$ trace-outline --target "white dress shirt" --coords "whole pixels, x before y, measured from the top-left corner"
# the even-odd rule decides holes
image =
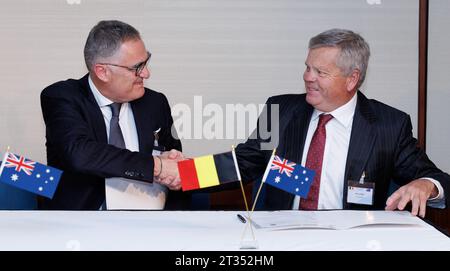
[[[322,171],[319,194],[318,209],[343,209],[343,194],[346,162],[349,146],[354,114],[357,102],[357,92],[348,103],[326,114],[332,114],[333,118],[326,125],[326,140],[322,165]],[[305,167],[309,147],[314,133],[317,127],[320,114],[324,113],[314,108],[307,133],[301,164]],[[437,187],[439,191],[439,195],[435,198],[429,200],[428,205],[435,207],[443,207],[444,201],[443,188],[439,182],[430,178],[426,178],[434,183]],[[295,196],[292,209],[297,210],[299,209],[300,196]],[[439,204],[436,204],[436,200],[439,200]]]
[[[105,181],[106,206],[108,210],[117,209],[163,209],[166,201],[168,191],[166,187],[156,183],[149,183],[117,177],[106,178]],[[131,151],[139,151],[138,136],[132,109],[130,103],[123,103],[120,110],[119,117],[119,125],[121,129],[125,143],[126,148]],[[106,128],[107,136],[109,140],[110,121],[112,116],[112,112],[109,106],[113,102],[101,94],[89,76],[89,85],[96,100],[102,112]]]

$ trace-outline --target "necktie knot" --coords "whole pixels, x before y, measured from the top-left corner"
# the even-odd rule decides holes
[[[319,127],[323,127],[334,117],[330,114],[321,114],[319,117],[319,121],[318,125]]]
[[[111,109],[112,113],[113,118],[114,117],[118,117],[120,112],[120,109],[122,104],[120,103],[113,103],[109,105]]]

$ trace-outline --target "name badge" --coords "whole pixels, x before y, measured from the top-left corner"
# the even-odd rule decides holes
[[[154,156],[158,156],[162,154],[165,150],[164,146],[159,146],[159,133],[161,129],[162,128],[158,128],[157,130],[153,132],[154,134],[154,143],[152,155]]]
[[[371,182],[365,182],[364,177],[364,172],[363,175],[360,180],[359,182],[353,181],[348,180],[347,202],[349,203],[365,205],[373,205],[374,191],[375,187],[375,183]]]
[[[165,149],[163,146],[154,146],[153,149],[152,155],[154,156],[158,156],[162,154],[163,151],[164,153]]]

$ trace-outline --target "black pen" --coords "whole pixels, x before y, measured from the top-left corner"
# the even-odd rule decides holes
[[[239,214],[237,214],[238,219],[243,223],[246,223],[246,219],[244,218],[245,217]]]

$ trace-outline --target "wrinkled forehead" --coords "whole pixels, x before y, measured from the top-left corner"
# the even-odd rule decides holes
[[[340,56],[340,49],[336,47],[320,47],[318,48],[314,48],[309,50],[308,55],[306,60],[306,64],[309,65],[323,66],[336,65],[338,57]]]

